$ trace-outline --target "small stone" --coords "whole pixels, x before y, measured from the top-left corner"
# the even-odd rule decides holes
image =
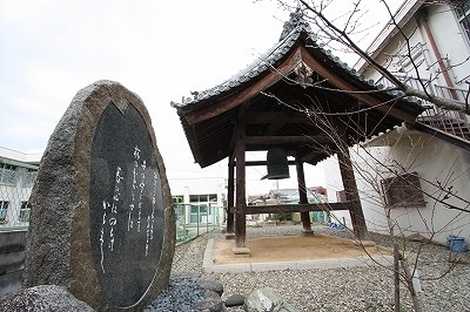
[[[225,306],[228,307],[240,306],[244,304],[245,297],[241,295],[237,294],[233,294],[225,299],[224,302]]]
[[[206,290],[204,299],[201,301],[195,306],[194,311],[201,312],[220,312],[224,311],[224,306],[220,296],[216,293],[210,290]]]
[[[224,288],[223,284],[217,281],[213,280],[206,279],[204,280],[200,280],[199,285],[204,289],[212,291],[216,293],[220,296],[223,294]]]
[[[1,312],[70,312],[94,312],[94,310],[88,305],[82,301],[78,300],[63,287],[54,285],[41,285],[25,289],[12,296],[7,297],[0,301]]]
[[[244,307],[247,312],[297,312],[297,310],[292,306],[284,300],[270,288],[260,288],[262,289],[257,289],[250,293],[250,295],[246,298]]]

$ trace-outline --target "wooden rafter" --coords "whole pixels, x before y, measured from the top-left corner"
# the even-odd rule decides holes
[[[332,71],[322,63],[316,60],[305,47],[299,46],[289,54],[289,55],[275,70],[271,70],[267,75],[241,91],[226,97],[215,103],[209,107],[205,107],[195,111],[187,113],[185,117],[189,125],[194,124],[212,118],[240,105],[257,95],[288,75],[302,62],[308,65],[311,69],[338,89],[352,91],[361,91],[351,83],[343,79]],[[389,105],[379,106],[383,101],[367,93],[349,93],[350,96],[369,106],[376,106],[376,109],[408,122],[414,122],[415,118],[412,114],[408,114],[400,110],[394,108]]]
[[[233,94],[212,105],[193,112],[189,112],[185,117],[187,121],[190,125],[212,118],[231,109],[236,107],[252,98],[253,97],[259,94],[259,92],[265,90],[291,73],[301,61],[300,50],[296,48],[276,69],[271,71],[263,78],[254,83],[250,86],[238,93]]]
[[[300,50],[301,58],[312,70],[319,74],[322,78],[327,80],[332,85],[341,90],[354,91],[361,91],[352,84],[335,74],[322,63],[316,60],[305,47],[302,46],[298,48]],[[416,117],[394,108],[389,109],[391,105],[379,106],[383,101],[367,93],[348,93],[351,97],[355,98],[365,104],[372,107],[376,106],[376,109],[408,122],[414,123]]]
[[[268,145],[289,144],[304,144],[313,143],[317,140],[323,140],[325,136],[247,136],[246,139],[246,145]]]

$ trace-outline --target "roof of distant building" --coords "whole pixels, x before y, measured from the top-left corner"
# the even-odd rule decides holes
[[[369,46],[366,51],[373,58],[377,57],[383,50],[389,42],[399,31],[398,27],[397,27],[389,21],[381,30]],[[425,1],[419,0],[405,0],[400,6],[394,15],[396,23],[402,27],[404,25],[415,15],[417,11],[421,8]],[[363,73],[368,66],[368,63],[362,58],[360,58],[353,67],[360,73]]]
[[[11,164],[16,165],[22,165],[20,164],[29,165],[38,165],[42,157],[42,153],[26,153],[9,148],[4,147],[0,146],[0,159]]]

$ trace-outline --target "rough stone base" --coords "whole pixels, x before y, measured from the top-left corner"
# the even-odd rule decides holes
[[[302,229],[302,235],[305,236],[314,236],[314,234],[313,230],[308,230]]]
[[[251,252],[249,248],[247,247],[233,247],[232,250],[233,253],[238,256],[242,256],[249,257]]]
[[[233,233],[226,233],[224,234],[225,238],[225,239],[230,240],[236,239],[235,238],[235,234]]]

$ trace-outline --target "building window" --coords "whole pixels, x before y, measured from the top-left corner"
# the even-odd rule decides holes
[[[217,194],[210,194],[209,197],[209,201],[213,203],[213,202],[217,202]]]
[[[199,204],[201,205],[191,206],[190,223],[207,223],[208,217],[208,212],[210,215],[210,210],[209,212],[207,204]]]
[[[216,203],[217,201],[217,194],[202,194],[200,195],[190,195],[190,203],[212,203]]]
[[[0,163],[0,184],[4,184],[15,185],[16,183],[16,171],[17,167],[15,166],[3,163]]]
[[[9,201],[0,201],[0,224],[4,224],[7,223],[7,212],[9,204]]]
[[[37,175],[37,170],[35,169],[27,169],[22,179],[22,186],[25,188],[29,188],[33,186]]]
[[[419,68],[424,64],[426,65],[425,69],[429,68],[426,45],[421,42],[419,42],[410,48],[410,52],[405,45],[401,48],[397,55],[394,63],[392,69],[396,71],[398,76],[403,75],[405,76],[401,79],[405,79],[408,77],[415,77],[416,75],[415,68],[412,62]]]
[[[425,202],[418,175],[415,172],[405,174],[388,178],[382,180],[381,183],[386,205],[388,208],[409,207],[425,207]]]
[[[470,41],[470,0],[464,0],[462,1],[458,1],[458,4],[456,4],[456,12],[457,18],[459,22],[463,32],[466,39]]]
[[[190,195],[191,210],[190,217],[190,223],[211,223],[214,216],[216,210],[210,207],[211,205],[216,204],[218,199],[217,194],[199,194],[197,195]]]
[[[31,204],[27,201],[22,201],[20,209],[19,220],[19,221],[24,223],[28,223],[30,219],[31,209],[32,208]]]

